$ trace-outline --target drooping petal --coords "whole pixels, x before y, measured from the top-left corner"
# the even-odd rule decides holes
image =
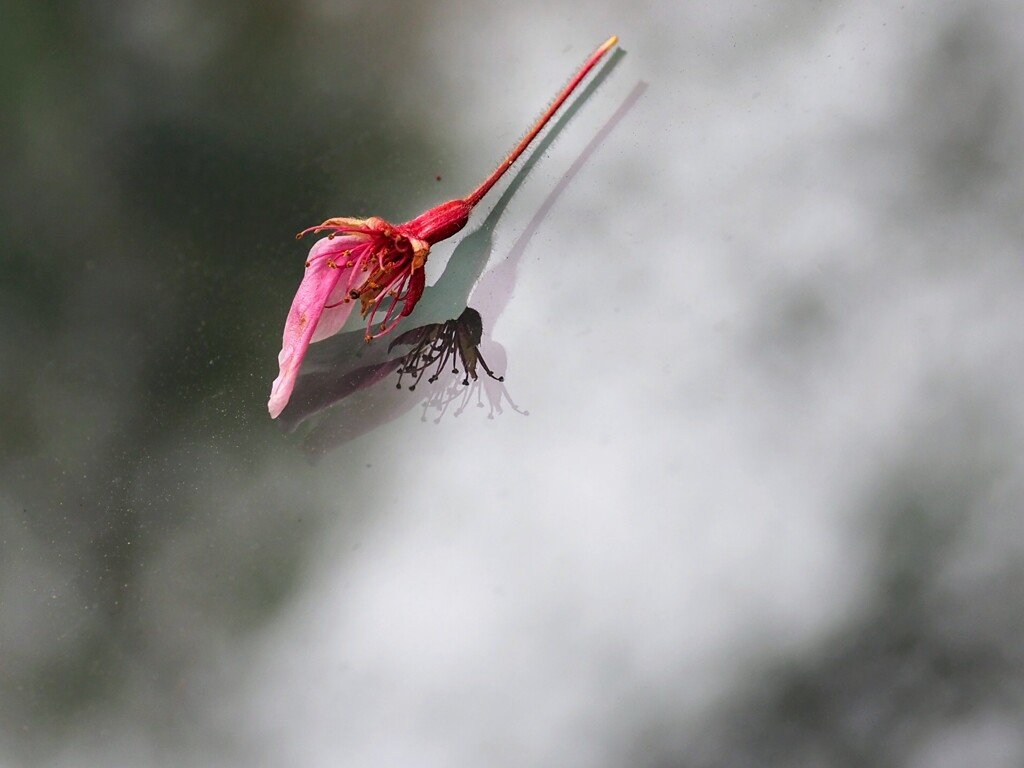
[[[368,271],[363,269],[361,263],[349,268],[345,268],[341,278],[327,300],[323,314],[311,340],[314,343],[330,337],[338,333],[344,325],[357,303],[350,296],[351,291],[360,287],[368,277]]]
[[[341,279],[349,270],[340,269],[332,259],[323,252],[327,249],[336,247],[336,241],[328,241],[328,246],[321,246],[325,239],[316,243],[311,251],[306,270],[289,311],[284,330],[281,350],[279,356],[279,374],[273,383],[268,405],[271,417],[275,418],[282,412],[290,397],[300,368],[329,298]],[[347,304],[351,312],[352,301]],[[338,242],[348,238],[337,238]]]
[[[309,345],[339,333],[358,301],[362,315],[368,319],[366,337],[368,341],[391,330],[401,317],[409,314],[423,293],[425,281],[424,267],[430,248],[429,242],[400,231],[382,219],[372,217],[367,219],[329,219],[322,224],[300,233],[298,237],[311,232],[330,233],[313,244],[306,262],[306,272],[287,318],[279,362],[279,374],[273,385],[268,407],[272,417],[277,417],[288,403]],[[375,314],[383,301],[387,301],[385,317],[377,334],[371,332]]]

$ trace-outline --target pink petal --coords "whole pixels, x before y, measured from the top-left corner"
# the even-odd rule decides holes
[[[369,272],[361,269],[361,259],[354,268],[341,270],[344,274],[326,301],[326,306],[311,340],[314,343],[334,335],[340,331],[358,302],[353,300],[349,296],[350,291],[361,286],[369,276]]]
[[[349,270],[329,267],[329,258],[320,258],[328,248],[333,250],[336,244],[341,244],[341,250],[348,246],[338,242],[350,238],[337,238],[333,240],[322,240],[315,244],[310,253],[309,263],[289,311],[284,330],[281,351],[279,355],[279,374],[273,383],[268,405],[268,409],[272,418],[276,418],[284,409],[293,391],[300,367],[329,298],[344,273],[348,279]],[[347,307],[350,313],[353,301],[339,306],[338,310]],[[320,245],[326,242],[327,246]]]

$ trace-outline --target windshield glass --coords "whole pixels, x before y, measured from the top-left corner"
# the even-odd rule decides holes
[[[1019,634],[1024,416],[1020,398],[1024,85],[1019,11],[1013,3],[692,3],[507,5],[298,2],[215,4],[122,0],[111,4],[7,2],[0,37],[3,256],[0,267],[0,766],[953,765],[1018,766],[1024,761]],[[475,191],[550,105],[558,108],[524,153],[476,199]],[[570,79],[612,33],[617,34],[577,84]]]

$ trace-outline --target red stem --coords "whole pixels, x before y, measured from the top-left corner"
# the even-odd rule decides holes
[[[464,202],[470,207],[474,207],[514,163],[590,71],[610,49],[616,45],[618,38],[613,35],[599,47],[595,51],[524,137],[483,183],[465,198]]]

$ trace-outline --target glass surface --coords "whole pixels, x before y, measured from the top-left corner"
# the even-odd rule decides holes
[[[270,2],[235,4],[7,2],[0,14],[0,224],[0,766],[989,766],[1024,764],[1021,564],[1024,467],[1024,231],[1024,59],[1017,2],[525,3]],[[480,183],[595,46],[614,32],[622,43],[454,237],[431,250],[424,299],[393,333],[366,346],[360,321],[310,349],[294,408],[274,422],[266,412],[285,320],[313,239],[292,235],[332,216],[408,220]],[[459,332],[479,378],[426,367],[428,343]]]

